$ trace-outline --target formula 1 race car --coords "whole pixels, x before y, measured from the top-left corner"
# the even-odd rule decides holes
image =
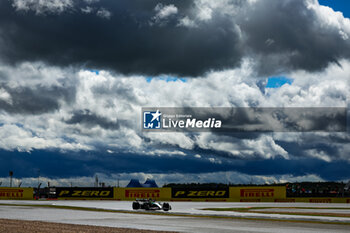
[[[132,205],[133,210],[143,209],[146,210],[162,210],[167,211],[171,210],[171,207],[169,203],[163,202],[165,203],[156,202],[155,200],[149,199],[135,199],[137,200],[133,202]]]

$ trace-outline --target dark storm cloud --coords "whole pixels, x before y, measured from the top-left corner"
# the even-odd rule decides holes
[[[124,73],[139,73],[153,75],[165,73],[172,73],[182,75],[197,75],[211,69],[220,69],[236,65],[239,61],[238,38],[236,32],[232,28],[234,23],[224,18],[219,18],[203,27],[191,30],[187,28],[176,26],[176,22],[170,22],[166,25],[159,26],[155,25],[151,26],[150,21],[156,13],[154,9],[158,2],[154,0],[146,1],[137,0],[133,1],[125,0],[118,1],[101,1],[93,5],[102,6],[113,14],[109,19],[99,17],[93,14],[87,14],[78,10],[77,5],[75,11],[69,10],[58,15],[54,14],[38,15],[31,11],[25,12],[16,10],[12,7],[10,1],[1,1],[0,6],[1,59],[7,62],[12,63],[23,61],[31,61],[42,60],[50,64],[64,66],[74,64],[78,64],[96,68],[105,68]],[[187,8],[191,5],[191,1],[162,1],[163,6],[173,2],[180,12],[186,12]],[[78,3],[83,7],[84,3]]]
[[[242,26],[243,30],[247,35],[247,39],[246,44],[248,49],[254,53],[254,56],[258,55],[263,60],[259,65],[259,71],[268,74],[273,70],[282,72],[289,69],[303,69],[309,71],[316,71],[325,68],[330,62],[337,63],[339,59],[344,58],[350,59],[350,44],[349,39],[344,39],[341,35],[340,28],[328,25],[329,22],[322,22],[313,10],[307,8],[307,4],[305,0],[286,0],[282,1],[276,0],[268,0],[266,1],[259,1],[245,13],[249,16]]]
[[[326,180],[333,180],[350,179],[348,172],[350,168],[349,162],[341,160],[328,163],[324,161],[316,159],[305,158],[293,160],[277,159],[244,161],[246,160],[236,159],[220,164],[214,164],[206,160],[200,160],[188,157],[172,157],[142,156],[135,154],[125,153],[112,154],[96,152],[71,152],[67,154],[54,151],[45,151],[35,150],[30,153],[18,152],[0,151],[1,155],[0,160],[0,177],[8,177],[7,170],[13,170],[17,177],[32,177],[37,175],[38,168],[40,171],[40,176],[62,178],[81,176],[92,176],[97,173],[114,174],[138,172],[151,173],[200,173],[230,171],[234,171],[250,175],[263,175],[265,176],[290,174],[296,176],[301,176],[311,174],[315,174]]]
[[[118,100],[127,100],[125,101],[131,104],[139,104],[139,101],[136,96],[134,92],[133,86],[132,86],[128,84],[116,82],[111,85],[107,84],[103,84],[97,85],[92,88],[92,92],[93,92],[95,96],[99,97],[104,96],[109,96],[107,97],[113,96],[117,96]]]
[[[242,1],[228,1],[238,12],[222,13],[223,8],[212,9],[211,20],[199,20],[197,5],[203,4],[195,1],[161,1],[163,7],[172,4],[178,11],[167,17],[155,18],[158,13],[155,9],[159,2],[155,0],[144,1],[140,0],[124,0],[112,1],[102,0],[89,4],[85,1],[73,1],[73,6],[63,10],[38,12],[34,9],[26,11],[14,8],[11,1],[0,1],[0,44],[1,60],[12,64],[23,61],[43,61],[53,65],[65,66],[74,64],[99,69],[104,68],[127,74],[135,73],[149,75],[172,74],[184,76],[197,76],[211,70],[220,70],[238,66],[244,56],[252,56],[258,64],[259,71],[265,74],[285,71],[291,69],[319,70],[327,66],[330,62],[337,62],[340,58],[350,58],[350,49],[349,40],[343,40],[337,28],[330,26],[322,26],[314,11],[307,8],[304,0],[292,0],[280,1],[276,0],[258,1],[252,6]],[[195,22],[195,27],[179,26],[179,21],[185,17]]]
[[[100,126],[100,127],[105,129],[116,130],[120,128],[122,126],[126,126],[131,127],[130,123],[124,120],[117,120],[113,121],[105,117],[101,116],[98,115],[88,110],[79,110],[81,111],[76,111],[71,118],[65,121],[68,124],[82,124],[88,127]]]
[[[6,91],[9,95],[9,99],[0,99],[0,109],[9,113],[28,114],[41,114],[54,111],[60,109],[60,100],[69,103],[74,101],[76,92],[75,87],[67,87],[54,86],[46,87],[38,85],[34,87],[9,87],[8,85],[0,83],[0,89]]]

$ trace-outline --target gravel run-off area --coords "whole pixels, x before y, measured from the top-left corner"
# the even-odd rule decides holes
[[[55,233],[75,233],[79,232],[83,233],[93,233],[97,232],[106,233],[169,233],[171,232],[165,231],[139,230],[137,229],[119,228],[105,227],[84,225],[68,224],[58,223],[54,223],[38,221],[15,220],[5,219],[0,219],[0,233],[25,233],[29,232],[34,233],[42,233],[46,232]]]

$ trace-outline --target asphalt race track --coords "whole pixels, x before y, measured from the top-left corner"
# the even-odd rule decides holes
[[[350,210],[350,204],[304,203],[223,203],[201,202],[171,202],[173,210],[168,213],[159,215],[157,212],[135,211],[131,211],[131,202],[117,201],[6,201],[2,200],[0,203],[0,218],[5,219],[34,220],[52,222],[128,228],[175,231],[182,232],[294,232],[350,232]],[[272,207],[263,210],[273,212],[272,214],[262,213],[245,213],[233,211],[205,211],[200,209],[207,208],[219,208]],[[105,211],[94,211],[93,209],[83,210],[64,208],[47,208],[51,206],[66,206],[104,209]],[[290,213],[299,212],[293,215],[287,214],[278,214],[281,212]],[[317,216],[318,213],[328,214],[331,216]],[[337,214],[344,215],[343,217],[333,216]],[[106,212],[108,210],[112,210],[117,212]],[[296,209],[300,207],[304,209]]]

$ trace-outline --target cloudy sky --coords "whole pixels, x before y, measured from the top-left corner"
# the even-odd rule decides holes
[[[92,185],[96,174],[109,185],[116,185],[118,178],[123,186],[132,178],[154,178],[158,183],[183,182],[264,183],[268,182],[342,180],[350,180],[350,132],[334,133],[239,133],[231,134],[209,133],[153,133],[141,132],[140,118],[143,107],[350,107],[350,6],[347,0],[245,0],[224,0],[220,1],[202,0],[146,0],[0,0],[0,183],[8,185],[8,172],[13,169],[16,182],[23,181],[23,186],[36,185],[38,174],[42,183],[49,181],[55,185]]]

